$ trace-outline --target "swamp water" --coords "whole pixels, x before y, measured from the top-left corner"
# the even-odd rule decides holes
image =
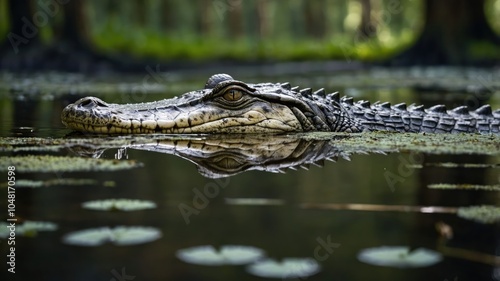
[[[354,135],[322,133],[269,136],[103,136],[72,134],[61,125],[59,115],[65,105],[87,95],[95,95],[109,102],[142,102],[160,99],[202,87],[208,75],[188,79],[167,74],[153,83],[145,83],[143,77],[125,77],[94,80],[82,76],[53,74],[21,77],[3,73],[0,90],[0,168],[6,180],[10,168],[15,176],[15,208],[9,210],[9,181],[0,181],[2,217],[0,233],[2,254],[7,257],[14,245],[16,274],[9,273],[10,264],[3,266],[0,276],[44,280],[257,280],[261,279],[332,280],[500,280],[499,243],[500,137],[485,135],[436,135],[375,133]],[[451,106],[484,101],[500,108],[499,86],[479,79],[464,79],[464,74],[416,74],[409,71],[404,73],[371,72],[363,74],[353,74],[276,77],[235,77],[245,81],[289,82],[293,85],[339,91],[359,99],[431,104],[444,102]],[[16,238],[9,240],[11,221],[16,223]],[[476,77],[491,77],[480,72]]]

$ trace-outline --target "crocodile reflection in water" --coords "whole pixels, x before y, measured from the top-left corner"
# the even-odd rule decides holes
[[[121,146],[120,149],[132,149],[143,150],[175,155],[194,163],[197,167],[200,174],[206,177],[213,178],[227,177],[251,170],[257,170],[276,173],[280,173],[288,169],[306,168],[310,165],[322,166],[325,160],[335,161],[339,158],[349,159],[349,155],[360,151],[344,151],[335,146],[332,140],[310,140],[294,136],[254,136],[229,137],[225,136],[224,138],[218,137],[189,138],[185,139],[163,137],[154,140],[132,141],[127,145]],[[81,155],[100,157],[105,149],[112,148],[112,146],[95,150],[79,146],[81,147],[73,147],[74,151]],[[117,158],[123,157],[123,152],[117,153]],[[338,138],[347,136],[338,136]]]

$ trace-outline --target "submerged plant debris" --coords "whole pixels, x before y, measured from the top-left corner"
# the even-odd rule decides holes
[[[113,171],[129,169],[143,166],[141,163],[131,160],[98,159],[92,158],[69,157],[45,155],[30,155],[26,156],[16,156],[8,157],[6,156],[0,157],[0,170],[6,170],[8,166],[16,166],[16,171],[23,172],[65,172],[88,171]]]
[[[133,226],[118,226],[113,228],[107,227],[95,228],[72,232],[63,236],[63,242],[67,244],[81,246],[89,246],[89,247],[102,245],[106,243],[111,243],[119,246],[123,246],[141,244],[154,241],[162,237],[162,232],[158,229],[153,227]]]
[[[457,215],[462,218],[485,224],[491,224],[495,223],[500,222],[500,207],[494,206],[482,205],[484,206],[478,206],[462,207],[458,209]]]
[[[86,209],[96,210],[103,211],[116,211],[114,210],[123,211],[135,211],[140,210],[151,209],[156,208],[156,204],[152,201],[131,199],[109,199],[105,200],[100,200],[90,201],[82,203],[82,207]]]

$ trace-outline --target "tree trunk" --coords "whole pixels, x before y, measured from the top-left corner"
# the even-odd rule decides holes
[[[305,1],[304,5],[305,21],[306,31],[307,35],[313,38],[319,39],[323,39],[325,36],[325,21],[326,19],[325,14],[326,4],[322,1]]]
[[[243,36],[243,20],[242,3],[239,3],[239,4],[232,6],[228,16],[229,18],[229,34],[231,38],[239,38]]]
[[[481,41],[499,45],[500,41],[487,22],[484,11],[484,0],[471,1],[467,0],[425,0],[425,21],[423,30],[419,38],[415,44],[407,50],[393,58],[390,62],[395,65],[459,65],[475,63],[470,48],[471,43]]]
[[[271,27],[270,16],[268,13],[268,8],[269,4],[268,1],[264,0],[259,0],[257,1],[257,5],[258,21],[257,21],[259,28],[259,35],[261,39],[268,38],[270,35],[271,31]]]
[[[10,31],[8,32],[6,41],[4,41],[3,45],[0,49],[4,52],[9,50],[14,51],[16,54],[23,50],[40,43],[39,36],[39,30],[33,23],[33,12],[31,0],[9,0],[8,2]]]
[[[359,41],[362,41],[376,36],[376,28],[375,23],[372,19],[371,13],[372,11],[372,5],[371,0],[360,0],[362,11],[361,17],[361,21],[360,25],[357,30],[358,34]]]
[[[197,20],[199,33],[204,36],[211,36],[213,33],[214,28],[213,24],[213,20],[211,16],[212,1],[208,0],[202,0],[197,4],[198,10],[198,15],[199,19]]]
[[[76,48],[81,50],[90,51],[91,48],[88,40],[89,36],[87,26],[86,27],[85,11],[83,3],[84,0],[72,0],[63,6],[64,8],[64,24],[63,24],[59,40],[68,42],[72,46],[70,47]],[[58,43],[56,40],[56,44]]]

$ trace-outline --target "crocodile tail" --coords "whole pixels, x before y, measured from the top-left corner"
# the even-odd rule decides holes
[[[409,132],[450,133],[471,133],[500,134],[500,110],[492,111],[491,105],[485,105],[473,111],[469,111],[466,106],[462,106],[449,110],[443,105],[437,105],[426,109],[423,105],[413,105],[408,106],[403,103],[392,105],[388,102],[371,104],[367,101],[363,101],[353,102],[352,98],[341,98],[341,104],[358,123],[363,127],[365,131],[386,131]]]

